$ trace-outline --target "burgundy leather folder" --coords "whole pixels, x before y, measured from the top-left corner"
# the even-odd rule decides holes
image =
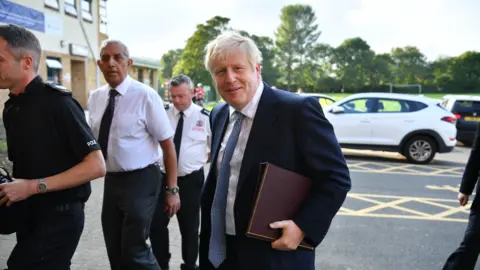
[[[281,229],[273,229],[268,225],[273,222],[285,220],[291,220],[299,210],[310,191],[311,183],[310,179],[296,173],[282,168],[270,163],[262,163],[260,169],[260,176],[256,199],[248,230],[246,234],[250,237],[272,242],[281,237],[282,233]],[[314,248],[303,240],[300,246],[305,248],[312,249]]]

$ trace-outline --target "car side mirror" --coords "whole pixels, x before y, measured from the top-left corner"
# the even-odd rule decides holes
[[[345,113],[343,112],[345,112],[344,108],[339,106],[334,106],[336,107],[333,107],[331,112],[335,114]]]

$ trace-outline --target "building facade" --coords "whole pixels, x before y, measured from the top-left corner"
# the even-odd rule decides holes
[[[107,0],[0,0],[0,24],[10,23],[20,25],[30,29],[38,38],[43,49],[39,69],[39,73],[45,81],[57,84],[71,90],[73,95],[82,106],[86,107],[89,91],[105,83],[102,75],[99,71],[95,62],[99,54],[98,49],[102,41],[108,38],[107,31]],[[0,91],[0,109],[3,109],[3,103],[8,97],[8,91]]]
[[[160,60],[145,58],[136,57],[132,57],[133,62],[132,67],[129,72],[129,74],[132,78],[137,80],[149,86],[158,91],[159,87],[158,82],[159,73],[161,69]]]

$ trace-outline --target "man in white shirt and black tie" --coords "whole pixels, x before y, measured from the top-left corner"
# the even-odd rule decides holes
[[[196,263],[198,255],[199,235],[199,218],[200,196],[204,181],[204,165],[208,162],[210,149],[210,140],[211,134],[209,122],[209,111],[193,103],[191,93],[194,86],[191,79],[185,75],[178,75],[171,80],[169,90],[172,98],[173,106],[166,106],[168,117],[171,125],[175,130],[174,142],[178,159],[178,182],[180,198],[182,202],[182,206],[177,215],[182,241],[182,256],[184,262],[181,266],[181,270],[191,270],[198,269]],[[163,199],[160,194],[151,227],[151,241],[153,251],[162,269],[169,269],[169,261],[171,257],[169,249],[169,236],[168,225],[170,218],[162,213],[160,205]],[[169,194],[169,190],[161,194]]]
[[[129,77],[128,70],[132,64],[127,48],[121,41],[109,40],[102,45],[98,64],[108,84],[101,87],[90,94],[88,106],[92,130],[97,137],[106,161],[107,173],[106,172],[102,214],[102,224],[108,257],[113,270],[128,269],[137,270],[142,269],[160,269],[152,251],[146,240],[149,236],[150,226],[162,184],[166,185],[170,191],[177,189],[176,154],[172,139],[174,132],[169,124],[162,100],[153,89]],[[170,215],[174,215],[180,207],[179,195],[172,192],[165,200],[165,210]],[[159,144],[162,148],[166,169],[166,184],[163,183],[163,175],[160,169],[161,154]]]

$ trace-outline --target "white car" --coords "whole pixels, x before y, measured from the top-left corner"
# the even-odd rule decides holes
[[[343,148],[347,148],[398,152],[405,156],[409,162],[419,164],[426,164],[432,161],[436,153],[443,153],[452,151],[456,144],[456,116],[446,110],[436,101],[426,97],[403,94],[381,93],[362,93],[349,96],[324,108],[325,116],[333,125],[338,141]]]
[[[322,107],[322,108],[329,105],[337,101],[334,98],[325,94],[315,93],[302,93],[299,95],[304,96],[312,97],[318,99],[319,102]]]

